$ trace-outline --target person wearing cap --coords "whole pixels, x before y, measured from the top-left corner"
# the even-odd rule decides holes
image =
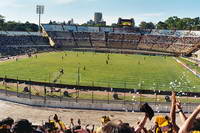
[[[101,133],[102,131],[102,127],[103,126],[104,126],[110,121],[110,118],[107,116],[102,116],[100,120],[101,122],[101,124],[102,126],[101,127],[97,127],[96,132],[97,133]]]
[[[156,116],[155,119],[155,124],[154,129],[155,133],[163,133],[172,132],[172,125],[170,120],[168,116],[164,116],[160,115],[162,116]]]
[[[108,116],[104,116],[101,118],[101,122],[103,126],[104,125],[110,121],[110,118]]]
[[[54,119],[55,124],[54,122],[55,126],[56,127],[62,131],[65,131],[67,129],[64,123],[65,122],[63,122],[58,118],[57,114],[55,114],[53,119]]]
[[[155,122],[154,131],[157,133],[161,133],[159,132],[165,133],[178,132],[179,130],[179,128],[177,124],[176,123],[176,105],[177,107],[176,102],[177,104],[176,97],[176,93],[172,91],[171,100],[172,98],[171,103],[170,113],[169,116],[157,116],[155,120]]]

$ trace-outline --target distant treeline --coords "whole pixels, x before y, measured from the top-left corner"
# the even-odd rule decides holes
[[[143,21],[139,24],[138,28],[143,29],[158,29],[175,30],[200,30],[200,19],[199,17],[193,18],[180,18],[176,16],[172,16],[174,17],[170,17],[164,21],[160,21],[156,24],[152,22],[147,22]],[[119,26],[117,24],[113,24],[110,26],[117,27]],[[137,27],[136,25],[135,27]]]
[[[160,21],[156,24],[151,23],[153,22],[144,22],[144,21],[140,23],[139,27],[142,29],[160,29],[177,30],[200,30],[200,19],[199,17],[193,18],[180,18],[176,16],[172,16],[174,17],[170,17],[166,20],[162,22],[163,21]]]
[[[28,23],[30,22],[23,23],[12,21],[7,21],[6,23],[5,18],[5,17],[1,15],[0,16],[0,30],[9,31],[23,31],[34,32],[38,31],[38,25],[33,23]]]
[[[143,29],[158,29],[175,30],[200,30],[200,17],[192,18],[180,18],[176,16],[172,16],[174,17],[169,17],[168,19],[164,21],[160,21],[156,24],[155,24],[151,22],[147,22],[143,21],[139,24],[138,28]],[[28,23],[30,22],[23,23],[12,21],[5,21],[5,17],[1,15],[0,16],[0,30],[13,31],[27,31],[31,32],[38,31],[38,25],[33,23]],[[57,23],[56,21],[50,21],[50,24],[65,24],[65,22],[61,23]],[[113,24],[110,26],[117,27],[119,26],[117,24]],[[81,25],[87,26],[87,24],[83,24]],[[105,25],[108,26],[109,28],[109,25]],[[100,25],[95,25],[98,26]],[[89,24],[88,26],[90,26]]]

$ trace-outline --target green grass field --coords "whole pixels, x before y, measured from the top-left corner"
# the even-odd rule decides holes
[[[78,67],[79,69],[80,85],[99,86],[109,87],[145,89],[169,90],[173,89],[177,91],[200,91],[198,88],[200,88],[200,80],[190,72],[184,68],[179,64],[171,57],[154,56],[132,55],[109,54],[109,60],[108,59],[108,54],[101,53],[83,52],[71,52],[67,51],[65,52],[61,52],[43,53],[38,55],[37,58],[34,56],[30,58],[22,59],[17,60],[19,61],[11,61],[0,63],[0,76],[2,77],[6,76],[10,78],[16,78],[28,80],[51,82],[58,78],[56,83],[71,84],[77,84],[78,78]],[[64,69],[64,73],[60,78],[59,76],[60,72],[59,71],[62,67]],[[106,60],[108,60],[108,64],[107,65]]]

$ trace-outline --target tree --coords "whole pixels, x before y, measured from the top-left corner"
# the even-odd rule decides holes
[[[156,24],[157,29],[163,29],[176,30],[174,29],[179,30],[200,30],[200,19],[199,17],[193,18],[179,18],[176,16],[172,16],[174,17],[169,17],[168,19],[163,22],[159,21],[161,22],[158,22],[157,26]]]
[[[3,25],[5,21],[5,17],[1,15],[0,16],[0,30],[3,30]]]
[[[176,24],[179,23],[180,20],[181,19],[176,16],[172,16],[174,17],[170,17],[164,22],[168,25],[168,29],[173,30],[177,29],[178,25]]]
[[[164,22],[160,21],[156,24],[156,28],[159,29],[167,29],[168,27],[166,23]]]
[[[115,23],[112,23],[111,26],[113,27],[117,27],[119,26]]]
[[[134,26],[135,28],[135,22],[134,18],[131,18],[133,28]]]
[[[37,32],[38,30],[38,25],[31,23],[28,22],[24,23],[17,22],[13,21],[9,21],[5,23],[4,24],[4,29],[2,30],[13,31],[22,31]]]
[[[151,22],[148,23],[144,21],[142,21],[139,26],[141,29],[155,29],[155,25]]]
[[[139,27],[142,29],[146,29],[146,27],[147,23],[143,21],[139,24]]]
[[[191,30],[194,25],[193,24],[194,20],[190,18],[184,18],[182,19],[181,19],[183,26],[180,28],[186,30]]]

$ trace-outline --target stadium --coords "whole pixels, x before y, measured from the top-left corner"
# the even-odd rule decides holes
[[[136,30],[133,28],[119,28],[75,26],[43,24],[41,33],[1,31],[1,50],[2,55],[0,67],[4,70],[0,72],[1,78],[1,92],[3,95],[1,99],[27,105],[42,106],[57,108],[64,108],[94,110],[131,111],[138,111],[137,104],[148,102],[156,112],[168,112],[170,100],[168,98],[172,91],[177,91],[178,99],[186,104],[187,110],[190,113],[199,102],[199,81],[198,66],[195,62],[196,58],[191,56],[199,50],[199,41],[200,32],[196,31],[145,30]],[[65,101],[72,102],[66,105]]]
[[[117,24],[106,25],[106,21],[102,20],[102,12],[95,13],[94,19],[82,24],[74,24],[73,19],[67,22],[60,23],[55,21],[47,23],[40,24],[40,16],[44,11],[44,6],[37,5],[37,14],[39,14],[39,25],[29,23],[19,24],[9,21],[4,23],[4,17],[0,15],[0,105],[2,108],[0,115],[0,133],[112,133],[132,133],[153,132],[157,133],[172,132],[181,133],[200,132],[198,115],[200,111],[200,70],[199,66],[200,58],[200,19],[196,18],[192,19],[188,18],[169,17],[166,21],[157,23],[154,28],[154,23],[142,22],[137,28],[134,18],[129,19],[125,18],[119,18]],[[185,24],[190,26],[183,28],[178,27]],[[173,25],[172,18],[179,23]],[[129,125],[129,123],[133,124],[134,121],[135,125]],[[14,121],[18,119],[22,120]]]

